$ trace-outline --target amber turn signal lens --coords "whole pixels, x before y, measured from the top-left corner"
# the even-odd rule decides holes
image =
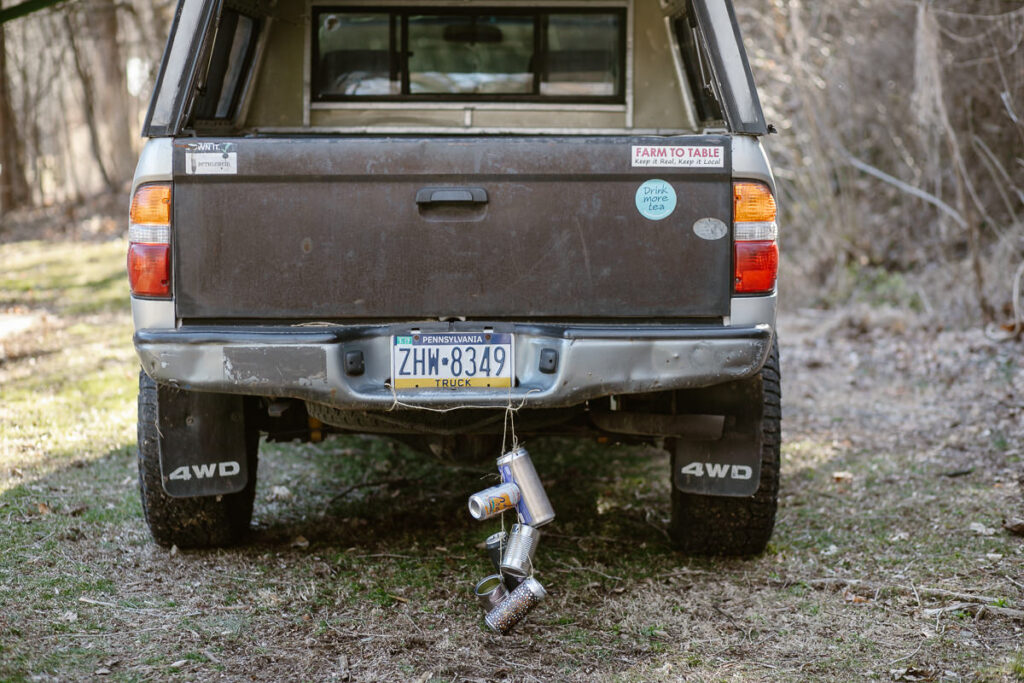
[[[169,225],[170,223],[172,189],[170,184],[149,184],[138,187],[132,199],[130,211],[130,221],[135,224],[142,225]]]
[[[770,222],[776,220],[777,208],[775,200],[769,188],[762,183],[750,182],[739,182],[734,184],[734,222]]]

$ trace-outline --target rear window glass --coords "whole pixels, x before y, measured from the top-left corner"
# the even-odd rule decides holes
[[[222,14],[214,42],[208,70],[200,89],[196,104],[195,118],[201,120],[228,120],[235,116],[244,81],[255,50],[259,26],[257,20],[227,9]]]
[[[625,40],[625,10],[610,9],[588,10],[417,8],[357,9],[319,7],[314,9],[313,72],[313,100],[320,101],[381,100],[469,101],[478,100],[609,102],[624,102]]]
[[[692,15],[675,20],[678,43],[683,54],[683,59],[692,96],[699,119],[706,124],[713,121],[720,121],[724,119],[706,51],[701,44],[699,33],[691,21]]]

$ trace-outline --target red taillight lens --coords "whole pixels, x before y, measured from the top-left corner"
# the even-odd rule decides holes
[[[127,267],[130,285],[132,293],[139,296],[160,297],[168,297],[170,293],[170,247],[166,244],[130,244],[128,252]]]
[[[777,243],[773,241],[748,241],[735,243],[735,292],[748,294],[755,293],[766,293],[772,291],[775,287],[778,272],[779,252]]]
[[[127,264],[130,287],[133,295],[149,297],[169,298],[171,294],[170,279],[170,234],[172,187],[169,183],[155,183],[139,186],[132,197],[129,228],[129,246]]]

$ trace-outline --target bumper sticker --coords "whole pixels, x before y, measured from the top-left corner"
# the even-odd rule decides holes
[[[234,143],[226,142],[192,142],[185,145],[185,171],[187,175],[204,175],[208,174],[223,175],[237,175],[237,154]]]
[[[724,147],[707,145],[683,146],[654,145],[656,146],[632,146],[632,167],[708,168],[724,168]]]
[[[187,175],[224,174],[232,175],[237,174],[237,152],[217,152],[213,153],[203,152],[185,152],[185,167]]]
[[[653,221],[658,221],[668,217],[674,212],[677,204],[677,196],[675,191],[669,183],[660,179],[651,179],[640,185],[635,196],[635,201],[638,212],[644,217]]]

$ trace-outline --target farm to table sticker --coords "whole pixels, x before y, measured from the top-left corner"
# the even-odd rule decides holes
[[[692,146],[678,146],[657,145],[653,146],[632,146],[632,167],[706,168],[724,168],[725,155],[724,147],[704,145]]]
[[[677,196],[675,191],[669,183],[660,179],[652,179],[643,183],[636,192],[635,199],[637,209],[642,216],[653,221],[658,221],[668,217],[674,212],[677,204]]]

